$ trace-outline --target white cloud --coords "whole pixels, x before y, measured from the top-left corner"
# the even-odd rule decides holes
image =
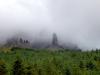
[[[41,30],[46,30],[50,32],[57,32],[62,41],[67,43],[68,39],[69,40],[74,43],[77,44],[78,44],[79,47],[84,48],[100,48],[99,37],[100,39],[100,33],[99,35],[100,29],[100,21],[99,23],[100,17],[100,1],[98,0],[61,0],[24,0],[0,0],[0,32],[3,34],[0,36],[7,36],[10,34],[12,34],[20,30],[21,31],[29,33],[33,35],[39,32],[41,32]]]

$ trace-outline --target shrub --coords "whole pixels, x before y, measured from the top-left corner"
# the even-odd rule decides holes
[[[70,69],[68,67],[65,71],[65,75],[72,75]]]
[[[96,56],[94,58],[95,61],[100,61],[100,57]]]
[[[25,73],[26,71],[25,75],[33,75],[33,66],[29,65],[28,67],[26,67]]]
[[[7,72],[4,61],[2,60],[0,60],[0,75],[6,75]]]
[[[80,61],[79,66],[82,70],[84,67],[85,67],[83,61]]]
[[[92,63],[91,61],[86,64],[87,69],[92,70],[95,68],[95,64],[94,66],[93,61]]]

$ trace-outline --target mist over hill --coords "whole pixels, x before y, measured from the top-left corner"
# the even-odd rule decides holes
[[[41,37],[34,40],[32,41],[28,39],[30,38],[27,38],[24,36],[25,37],[21,36],[16,35],[18,36],[14,36],[6,40],[4,44],[3,43],[2,47],[9,47],[14,48],[12,47],[25,48],[31,48],[42,49],[40,48],[45,49],[55,49],[53,50],[58,49],[71,49],[78,50],[79,48],[78,49],[77,45],[71,43],[63,44],[65,43],[62,44],[59,40],[59,38],[56,33],[53,33],[52,36],[53,37],[49,40],[44,39],[46,38],[41,38]]]
[[[51,40],[52,36],[52,34],[54,31],[57,35],[59,39],[59,44],[67,46],[75,45],[84,50],[85,49],[93,49],[100,48],[100,8],[100,1],[98,0],[74,0],[76,1],[68,0],[28,0],[1,0],[0,3],[0,44],[4,44],[6,41],[7,40],[13,37],[14,35],[19,34],[21,35],[19,38],[21,37],[24,32],[25,34],[23,39],[28,39],[31,43],[35,44],[39,42],[40,44],[40,42],[44,43],[44,41],[47,43],[53,41]]]

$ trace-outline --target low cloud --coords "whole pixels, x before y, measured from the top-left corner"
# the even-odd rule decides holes
[[[68,0],[28,0],[1,0],[0,3],[0,35],[1,41],[2,41],[16,34],[20,33],[24,33],[28,34],[31,38],[33,41],[34,39],[34,38],[38,37],[42,38],[38,35],[43,35],[48,38],[50,38],[52,33],[54,32],[58,34],[59,39],[62,43],[66,43],[70,42],[74,44],[78,45],[79,48],[85,49],[100,48],[100,10],[100,1],[98,0],[74,0],[76,1]]]

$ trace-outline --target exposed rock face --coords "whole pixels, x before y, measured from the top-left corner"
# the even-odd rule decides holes
[[[56,33],[54,33],[53,36],[52,41],[52,45],[57,46],[58,44],[58,39]]]
[[[45,42],[38,41],[34,42],[33,41],[32,48],[46,48],[47,46],[48,44],[49,46],[49,42]]]
[[[53,33],[52,39],[52,43],[46,47],[49,48],[47,49],[53,50],[66,49],[71,49],[78,50],[79,49],[75,44],[71,44],[71,43],[61,45],[59,44],[59,40],[56,33]]]
[[[51,42],[49,41],[43,40],[45,41],[41,40],[37,40],[32,43],[32,48],[41,48],[54,49],[62,49],[63,47],[59,45],[58,40],[57,34],[55,33],[53,33]]]
[[[14,47],[27,48],[31,48],[31,45],[29,41],[21,38],[13,37],[15,38],[8,39],[5,45],[7,47]]]
[[[5,47],[13,47],[26,48],[46,48],[52,50],[65,49],[78,49],[78,47],[76,45],[68,43],[69,44],[65,44],[61,45],[59,44],[59,40],[56,33],[53,33],[51,43],[49,39],[49,41],[39,39],[34,41],[35,42],[30,43],[30,41],[25,39],[23,38],[25,37],[22,38],[18,36],[19,37],[14,37],[7,40],[4,46]]]
[[[58,38],[56,33],[53,33],[52,42],[51,44],[47,46],[47,48],[56,50],[59,49],[63,49],[63,48],[60,44],[59,46]]]

